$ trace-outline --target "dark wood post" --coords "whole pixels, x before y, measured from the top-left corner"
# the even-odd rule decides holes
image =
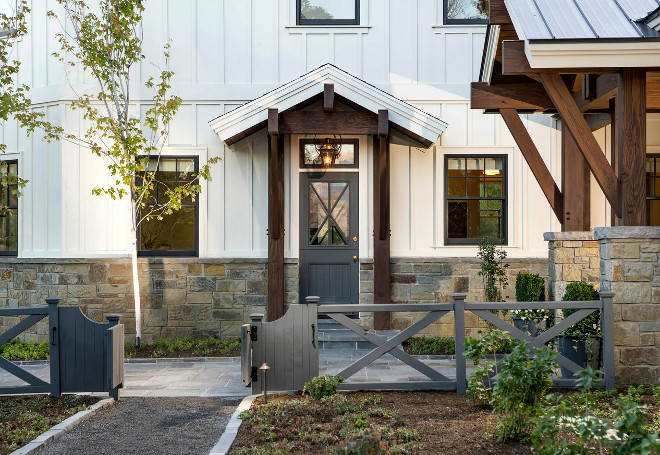
[[[283,138],[279,133],[278,109],[268,109],[268,116],[268,257],[268,282],[267,305],[267,317],[269,321],[273,321],[283,316],[284,312],[284,155]]]
[[[374,204],[374,304],[389,304],[391,292],[390,287],[390,178],[389,163],[390,159],[388,110],[379,110],[378,135],[373,136]],[[374,314],[374,329],[379,330],[390,330],[390,312],[379,312]]]
[[[617,123],[617,117],[616,96],[609,100],[609,107],[611,120],[610,125],[611,130],[610,157],[610,162],[613,170],[616,176],[619,176],[618,140]],[[611,212],[611,226],[619,226],[621,223],[621,219],[616,214],[613,209]]]
[[[562,225],[562,231],[566,232],[577,231],[587,231],[591,230],[590,221],[590,171],[587,163],[577,144],[563,121],[562,124],[562,192],[564,196],[564,221]]]
[[[621,224],[627,226],[645,226],[647,222],[645,193],[646,127],[646,70],[642,68],[622,68],[619,77],[619,87],[617,95],[617,106],[616,121],[619,177],[621,192],[620,196],[621,208]]]

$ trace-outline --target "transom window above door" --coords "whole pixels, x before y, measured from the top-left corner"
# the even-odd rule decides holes
[[[296,0],[297,4],[297,25],[359,25],[359,4],[360,0]]]
[[[317,148],[325,140],[316,138],[318,139],[303,139],[300,141],[301,161],[301,168],[323,168],[323,164]],[[335,168],[357,168],[359,164],[358,159],[358,139],[340,139],[337,141],[341,143],[341,149],[336,161],[332,167]]]
[[[445,156],[446,232],[446,243],[463,245],[478,244],[483,236],[495,243],[506,244],[507,201],[506,194],[506,156],[500,155],[476,156]]]

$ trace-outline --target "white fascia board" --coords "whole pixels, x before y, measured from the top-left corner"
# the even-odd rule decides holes
[[[546,42],[540,43],[526,42],[526,50],[531,68],[573,68],[596,67],[653,67],[660,66],[660,41],[641,40],[637,42],[628,41],[624,42],[604,42],[600,43],[595,41],[585,42]]]
[[[483,67],[483,73],[481,76],[481,82],[486,82],[490,84],[492,76],[493,68],[498,44],[499,40],[500,30],[500,25],[491,25],[490,32],[485,55],[484,54],[485,61]]]
[[[326,64],[319,68],[209,122],[214,132],[224,141],[267,120],[268,108],[276,108],[281,112],[289,109],[323,91],[324,83],[334,83],[334,92],[375,113],[382,109],[387,109],[390,121],[434,143],[447,127],[447,123],[361,80],[330,64]]]

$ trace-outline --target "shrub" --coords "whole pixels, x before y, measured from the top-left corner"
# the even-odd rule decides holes
[[[510,265],[505,262],[507,255],[506,251],[502,248],[498,248],[485,237],[482,237],[481,241],[478,247],[478,256],[481,260],[479,275],[483,277],[486,300],[490,302],[499,302],[503,300],[503,289],[508,285],[508,279],[506,274],[506,270]]]
[[[335,449],[334,454],[337,455],[386,455],[390,453],[388,449],[387,442],[382,439],[381,435],[371,430],[365,430],[356,435],[351,437],[344,443],[343,447]]]
[[[581,281],[569,283],[564,294],[563,301],[591,301],[600,299],[599,294],[592,285]],[[599,334],[600,320],[600,311],[598,310],[575,324],[570,328],[564,331],[564,335],[571,336],[587,337]],[[564,319],[577,311],[576,309],[562,309],[562,315]]]
[[[498,440],[502,441],[513,440],[525,441],[531,432],[531,418],[535,416],[548,390],[552,384],[551,376],[556,365],[555,360],[556,354],[547,346],[537,349],[532,358],[526,342],[520,342],[518,346],[500,362],[501,369],[494,387],[491,403],[498,418]]]
[[[451,355],[455,354],[455,342],[453,338],[433,338],[422,336],[408,339],[405,344],[408,351],[414,355]]]
[[[336,394],[336,390],[338,385],[343,382],[343,378],[339,376],[326,375],[313,378],[304,385],[303,394],[307,393],[314,398],[318,400]]]
[[[545,282],[538,274],[525,273],[517,275],[515,287],[516,291],[516,300],[520,302],[530,302],[545,301]]]
[[[15,339],[8,342],[0,347],[0,355],[8,360],[17,361],[48,360],[50,359],[49,352],[49,343],[47,342],[37,344],[32,341],[25,342]]]

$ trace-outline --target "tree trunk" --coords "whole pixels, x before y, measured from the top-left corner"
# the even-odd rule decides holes
[[[136,220],[135,202],[133,200],[132,207],[133,207],[132,214],[132,218],[131,235],[130,239],[131,243],[131,256],[132,264],[133,286],[134,297],[135,315],[136,338],[135,345],[139,348],[141,344],[141,336],[142,332],[141,327],[141,304],[138,271],[137,244],[137,227],[135,226]]]

